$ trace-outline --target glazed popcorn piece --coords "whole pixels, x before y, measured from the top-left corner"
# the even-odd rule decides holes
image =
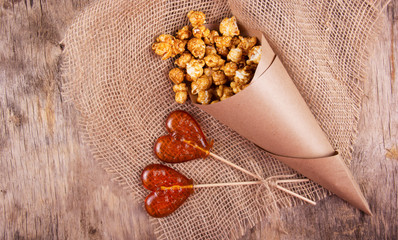
[[[208,67],[204,69],[204,74],[209,77],[212,77],[212,72],[214,71],[210,68]]]
[[[210,30],[203,25],[200,26],[196,28],[193,28],[192,32],[194,37],[199,38],[204,38],[209,37],[210,34]]]
[[[187,15],[189,20],[193,27],[197,27],[204,24],[205,22],[205,14],[203,12],[195,11],[190,11]]]
[[[226,47],[221,47],[223,48],[217,47],[216,49],[218,54],[224,57],[225,58],[226,58],[229,52],[229,49]]]
[[[216,54],[210,54],[212,55],[207,55],[204,59],[207,66],[213,68],[219,68],[224,65],[225,62],[226,61],[222,59],[220,55]]]
[[[256,46],[258,38],[249,36],[239,36],[240,32],[235,17],[226,18],[220,23],[219,28],[220,31],[208,29],[205,25],[205,13],[197,11],[191,11],[187,15],[191,26],[184,26],[176,32],[175,37],[167,34],[162,34],[157,37],[155,42],[152,46],[153,51],[163,59],[167,59],[171,57],[176,57],[174,63],[177,67],[169,70],[169,78],[174,83],[173,90],[175,93],[175,101],[179,103],[184,103],[187,99],[188,91],[197,96],[197,102],[203,104],[212,104],[226,99],[240,92],[249,85],[258,64],[261,58],[261,46]]]
[[[161,34],[156,40],[157,42],[161,42],[168,43],[172,45],[174,44],[174,42],[175,38],[171,35],[165,34]]]
[[[182,29],[178,30],[176,34],[176,38],[181,39],[179,40],[184,40],[188,39],[192,36],[192,32],[190,31],[189,26],[184,26]]]
[[[172,57],[173,53],[173,49],[172,45],[171,45],[167,43],[157,43],[153,44],[152,48],[156,54],[162,57],[162,60],[165,60],[171,57]]]
[[[216,42],[214,42],[214,37],[220,36],[219,35],[219,34],[216,30],[212,30],[208,36],[204,37],[204,41],[206,45],[212,45]]]
[[[173,90],[176,94],[175,95],[175,100],[176,102],[181,104],[185,102],[187,99],[188,92],[188,88],[187,88],[185,83],[181,83],[173,86]]]
[[[247,54],[249,50],[257,44],[257,38],[255,37],[245,37],[239,36],[240,44],[239,42],[238,47],[242,49],[245,54]]]
[[[218,97],[219,95],[220,101],[221,101],[226,99],[234,95],[232,88],[224,85],[220,85],[216,90]]]
[[[214,71],[211,76],[212,76],[213,83],[216,85],[221,85],[226,83],[227,81],[227,79],[223,71],[219,70],[220,71]]]
[[[227,60],[230,61],[237,63],[241,62],[243,55],[242,49],[238,48],[232,48],[228,54],[227,56]]]
[[[186,68],[187,63],[191,61],[192,57],[192,56],[189,52],[185,52],[183,53],[182,53],[178,59],[177,58],[175,62],[174,62],[178,67],[183,69]]]
[[[193,82],[194,81],[191,77],[190,75],[186,74],[185,75],[185,80],[188,82]]]
[[[240,36],[236,36],[232,38],[231,43],[234,48],[239,47],[237,46],[241,43]]]
[[[203,104],[209,104],[211,101],[212,95],[210,91],[209,90],[205,90],[203,91],[199,91],[198,95],[197,102]]]
[[[178,68],[174,68],[169,71],[169,77],[171,81],[175,84],[179,84],[183,82],[184,80],[184,71]]]
[[[247,87],[250,84],[239,84],[236,82],[231,82],[231,84],[230,85],[234,93],[236,94],[238,93]]]
[[[187,40],[182,40],[176,39],[174,40],[173,49],[173,57],[179,54],[181,54],[185,51],[185,47],[187,43]]]
[[[238,36],[240,33],[235,16],[234,16],[230,18],[225,18],[220,24],[219,30],[223,36],[231,36],[229,37]]]
[[[208,55],[214,54],[218,54],[216,48],[214,46],[210,45],[209,45],[208,46],[207,45],[205,49],[205,53],[206,57]]]
[[[253,46],[249,51],[248,55],[249,59],[247,60],[247,64],[250,65],[255,64],[259,64],[261,57],[261,50],[260,46]]]
[[[201,76],[203,75],[203,68],[205,64],[204,60],[192,59],[187,65],[186,69],[187,73],[193,81],[197,79]]]
[[[188,49],[195,58],[203,58],[205,54],[205,50],[206,46],[203,40],[199,38],[193,38],[188,41],[188,45],[187,47]]]
[[[217,47],[220,48],[228,48],[232,46],[232,37],[228,36],[215,36],[214,39],[214,41]]]
[[[202,91],[207,90],[211,87],[212,83],[212,79],[209,77],[205,75],[204,75],[195,81],[191,83],[191,93],[195,95],[199,93],[198,92]]]
[[[238,67],[236,63],[233,62],[229,62],[227,63],[220,69],[224,71],[224,72],[227,77],[231,77],[235,76],[236,72],[238,69]]]
[[[252,75],[253,73],[251,71],[249,67],[245,67],[241,69],[239,69],[237,70],[234,77],[234,81],[238,84],[242,84],[241,85],[249,83],[250,79],[251,81]]]

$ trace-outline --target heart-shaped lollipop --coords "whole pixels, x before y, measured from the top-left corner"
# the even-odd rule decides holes
[[[155,154],[161,161],[169,163],[179,163],[201,158],[205,158],[209,155],[249,175],[260,180],[263,178],[209,151],[211,150],[214,141],[208,141],[202,131],[200,126],[192,116],[186,112],[181,110],[171,112],[166,121],[166,129],[170,134],[158,138],[155,144],[154,149]]]
[[[141,175],[141,178],[143,186],[152,192],[145,198],[145,206],[146,210],[150,216],[158,218],[165,217],[169,215],[179,208],[194,191],[194,188],[202,188],[213,187],[232,186],[250,185],[261,184],[269,184],[269,180],[274,179],[278,179],[279,176],[271,177],[262,181],[242,182],[219,183],[207,184],[193,184],[193,180],[186,177],[177,171],[169,167],[159,164],[152,164],[145,167]],[[288,180],[275,180],[271,186],[297,197],[314,205],[315,205],[315,202],[298,194],[278,185],[280,183],[307,182],[310,180],[306,179],[290,179]],[[293,176],[284,176],[288,178]]]
[[[213,143],[207,141],[205,136],[196,120],[186,112],[181,110],[178,110],[171,113],[166,120],[166,129],[170,134],[158,138],[155,144],[154,151],[158,158],[165,162],[172,163],[178,163],[200,158],[206,158],[209,154]]]
[[[152,192],[145,198],[145,206],[146,210],[151,216],[159,218],[164,217],[170,214],[180,207],[193,191],[193,181],[185,177],[185,176],[171,168],[160,164],[152,164],[145,167],[141,175],[141,178],[143,186]]]

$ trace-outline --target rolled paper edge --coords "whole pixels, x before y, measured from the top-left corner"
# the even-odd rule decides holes
[[[355,207],[361,210],[368,215],[372,215],[369,205],[363,194],[348,168],[345,164],[340,154],[336,151],[333,156],[317,158],[298,158],[278,155],[271,153],[270,154],[274,157],[305,176],[329,190]]]

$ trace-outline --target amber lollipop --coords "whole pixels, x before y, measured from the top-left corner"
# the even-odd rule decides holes
[[[262,180],[262,177],[243,168],[211,152],[210,151],[213,145],[213,141],[208,141],[202,131],[199,124],[197,122],[191,115],[186,112],[181,110],[171,112],[166,121],[166,129],[170,134],[158,138],[155,144],[154,149],[155,155],[162,161],[168,163],[180,163],[200,158],[204,158],[211,156],[216,159],[253,177]]]
[[[159,164],[152,164],[145,167],[141,175],[142,183],[144,187],[152,192],[145,198],[145,206],[146,210],[150,216],[158,218],[165,217],[169,215],[179,208],[194,191],[195,188],[219,187],[226,186],[236,186],[247,185],[264,184],[264,181],[240,182],[204,184],[194,184],[193,180],[188,178],[172,168]],[[308,179],[291,179],[287,180],[278,180],[274,182],[273,186],[279,189],[295,196],[314,205],[316,204],[315,202],[291,191],[279,185],[279,183],[308,182]]]

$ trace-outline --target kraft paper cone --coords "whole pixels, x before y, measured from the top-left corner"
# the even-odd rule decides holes
[[[262,51],[262,57],[251,84],[241,92],[227,99],[217,103],[208,105],[195,104],[196,106],[210,114],[221,122],[270,153],[276,158],[305,176],[324,187],[367,214],[371,214],[368,204],[348,168],[339,154],[333,149],[326,136],[322,130],[279,59],[274,53],[263,35],[257,31],[241,28],[245,35],[256,36],[261,41]],[[196,102],[195,97],[191,95],[191,101]]]

